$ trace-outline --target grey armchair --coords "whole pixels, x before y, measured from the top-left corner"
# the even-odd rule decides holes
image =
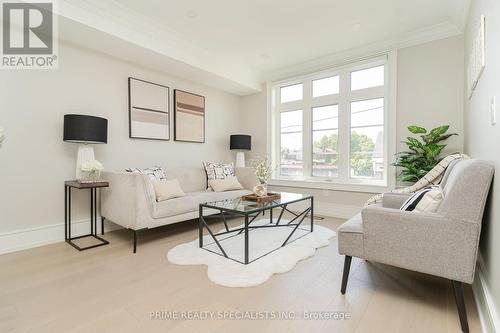
[[[345,295],[352,256],[441,277],[452,280],[462,331],[469,332],[463,290],[463,283],[471,284],[474,279],[475,269],[483,212],[494,171],[493,165],[484,161],[471,159],[457,161],[448,167],[441,183],[444,195],[444,199],[436,213],[421,213],[410,211],[402,211],[398,209],[409,196],[405,194],[385,193],[381,203],[365,207],[361,212],[338,228],[338,252],[345,256],[341,293]]]

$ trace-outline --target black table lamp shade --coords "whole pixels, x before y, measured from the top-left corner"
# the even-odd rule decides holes
[[[68,142],[81,143],[107,143],[107,131],[108,119],[88,115],[66,114],[64,117],[64,127],[63,140]]]
[[[251,150],[251,136],[249,135],[231,135],[230,138],[230,149],[233,150]]]

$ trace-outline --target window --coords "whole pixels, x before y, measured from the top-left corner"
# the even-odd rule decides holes
[[[273,163],[278,166],[273,176],[273,180],[287,180],[311,182],[328,182],[348,185],[353,184],[387,186],[388,150],[387,134],[388,114],[388,67],[387,55],[363,62],[316,73],[274,84],[272,98],[274,126],[271,131],[273,138]]]
[[[301,84],[294,84],[296,85],[292,85],[280,88],[281,103],[285,103],[300,100],[302,100],[303,94],[303,85]]]
[[[384,66],[375,67],[366,69],[352,72],[351,75],[351,90],[358,90],[363,89],[380,86],[384,86]]]
[[[313,130],[313,148],[312,171],[312,176],[329,177],[334,178],[338,178],[338,105],[329,105],[327,106],[315,107],[312,109],[313,117],[312,132]]]
[[[281,135],[280,139],[281,143],[280,156],[281,154],[280,163],[280,171],[281,175],[292,176],[299,176],[303,174],[302,167],[302,158],[303,154],[302,147],[302,110],[297,110],[295,111],[281,112]]]
[[[378,99],[364,100],[363,101],[351,102],[350,107],[351,120],[350,147],[350,176],[357,178],[369,178],[383,180],[384,161],[383,150],[384,114],[383,97]]]
[[[339,77],[337,76],[332,76],[334,77],[329,77],[312,81],[313,83],[313,97],[319,97],[334,94],[338,94],[339,92]]]

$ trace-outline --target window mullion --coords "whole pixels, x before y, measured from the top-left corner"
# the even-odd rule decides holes
[[[350,151],[349,147],[350,127],[350,119],[349,115],[350,111],[349,101],[350,97],[350,77],[349,72],[345,72],[340,75],[340,88],[339,111],[339,144],[339,180],[347,182],[349,178],[349,161]]]
[[[303,176],[306,178],[310,178],[312,175],[312,115],[312,80],[308,80],[303,82],[303,87],[304,91],[303,96],[303,137]]]

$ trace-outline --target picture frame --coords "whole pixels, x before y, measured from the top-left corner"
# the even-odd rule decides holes
[[[205,107],[205,97],[201,95],[196,94],[177,89],[174,89],[174,140],[182,142],[205,143],[205,139],[206,135],[205,130],[205,122],[206,118]]]
[[[129,76],[128,81],[129,126],[129,138],[138,139],[144,139],[170,141],[170,88],[167,86],[136,78]]]
[[[469,100],[472,98],[474,91],[485,68],[486,64],[486,42],[485,19],[485,14],[480,16],[479,26],[474,37],[473,42],[471,46],[471,50],[468,61],[466,73],[466,77],[467,91]]]

